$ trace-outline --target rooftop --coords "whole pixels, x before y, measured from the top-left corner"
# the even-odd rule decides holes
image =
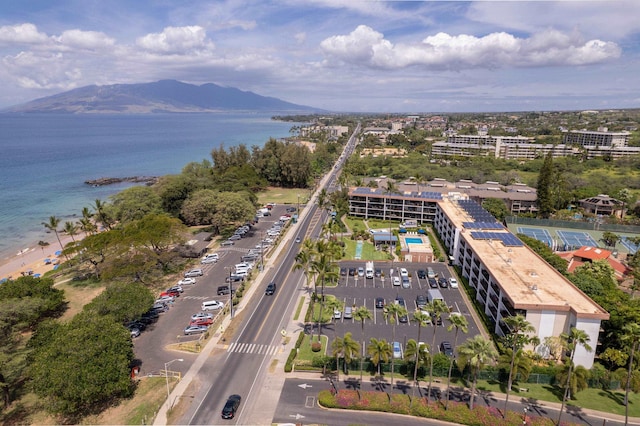
[[[471,228],[468,222],[475,222],[474,218],[455,201],[445,197],[439,204],[444,213],[452,222],[456,228],[463,229],[461,237],[482,260],[488,271],[503,289],[505,297],[509,299],[515,309],[573,311],[577,317],[605,320],[609,318],[609,314],[524,244],[517,245],[518,239],[506,229],[491,229],[491,232],[478,232],[476,228]]]

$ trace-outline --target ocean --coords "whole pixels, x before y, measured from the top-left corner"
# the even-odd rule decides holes
[[[210,153],[213,148],[236,146],[240,144],[263,146],[268,139],[286,137],[294,123],[270,120],[273,113],[242,114],[238,113],[209,114],[80,115],[66,114],[0,114],[0,247],[0,259],[5,259],[28,247],[35,247],[40,240],[52,241],[53,236],[46,233],[43,224],[52,215],[59,217],[62,223],[79,217],[83,207],[91,207],[96,199],[108,201],[108,197],[130,185],[124,184],[95,187],[83,183],[88,180],[104,177],[157,176],[179,173],[186,164],[211,159]]]

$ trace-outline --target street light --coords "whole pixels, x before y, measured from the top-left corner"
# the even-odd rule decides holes
[[[232,320],[234,315],[233,306],[233,281],[231,277],[232,275],[232,267],[228,267],[229,273],[229,292],[230,298],[229,302],[230,310],[230,317]]]
[[[523,409],[523,425],[526,425],[526,417],[528,409],[526,406]]]
[[[168,366],[172,363],[177,361],[179,362],[183,362],[183,359],[181,358],[177,359],[175,359],[165,363],[164,366],[165,372],[165,376],[167,392],[167,401],[168,401],[170,396],[170,392],[168,378]]]

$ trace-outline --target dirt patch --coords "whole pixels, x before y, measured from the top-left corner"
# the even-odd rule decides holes
[[[82,310],[84,306],[90,302],[106,288],[102,286],[98,287],[78,287],[70,285],[67,282],[56,286],[57,289],[64,290],[65,294],[65,299],[68,303],[68,308],[60,319],[63,321],[68,321],[73,318],[76,314]]]

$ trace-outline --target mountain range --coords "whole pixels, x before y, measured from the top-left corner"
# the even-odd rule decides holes
[[[8,108],[2,111],[13,113],[174,113],[197,112],[251,111],[321,112],[318,108],[290,103],[273,97],[267,97],[235,88],[221,86],[211,83],[200,85],[194,85],[174,80],[162,80],[158,82],[134,84],[120,84],[100,86],[94,85],[82,87]]]

